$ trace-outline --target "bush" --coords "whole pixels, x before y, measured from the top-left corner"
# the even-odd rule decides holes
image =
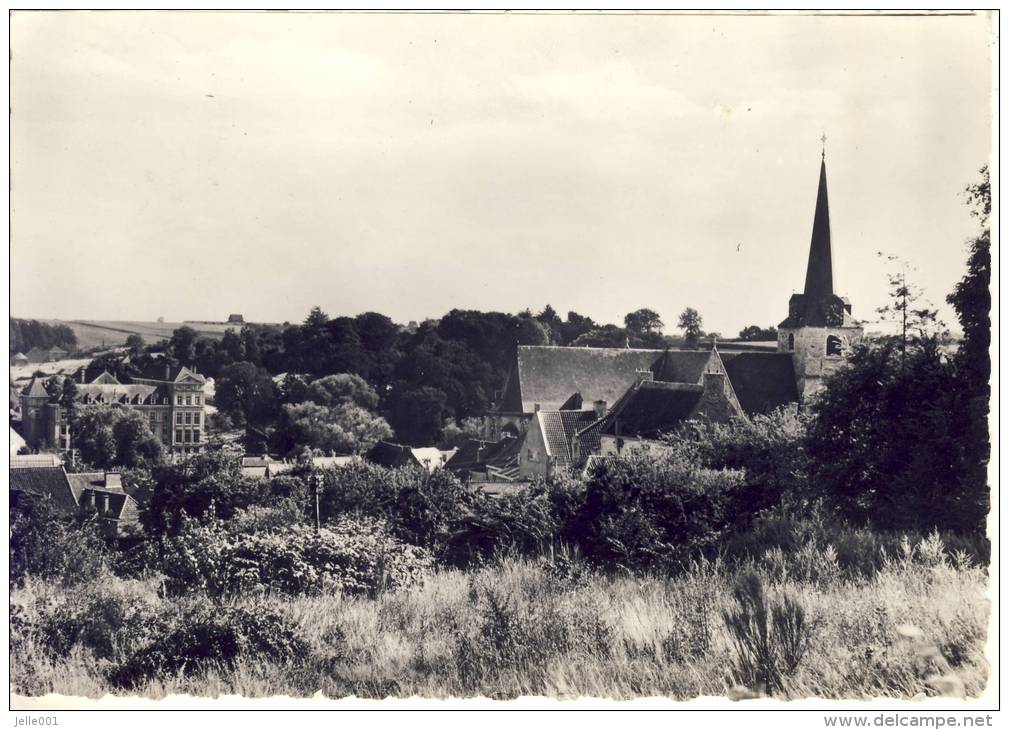
[[[74,585],[91,579],[102,572],[109,554],[96,519],[79,519],[60,514],[53,505],[51,500],[22,493],[12,493],[10,516],[10,585],[21,585],[28,575],[60,582],[65,585]]]
[[[733,518],[730,508],[735,494],[744,483],[740,471],[702,469],[678,452],[656,456],[639,454],[602,461],[590,476],[586,485],[584,500],[573,517],[568,531],[582,547],[586,556],[597,561],[626,568],[670,568],[685,562],[700,550],[714,543]]]
[[[307,654],[308,646],[297,634],[295,627],[278,614],[261,608],[252,610],[241,607],[222,607],[199,603],[181,613],[163,636],[131,655],[110,673],[109,680],[119,688],[132,689],[154,678],[179,674],[192,675],[211,667],[232,668],[238,659],[279,662],[289,661]]]
[[[341,518],[317,532],[307,526],[291,526],[244,534],[229,533],[219,524],[203,525],[188,523],[179,535],[166,541],[161,567],[167,578],[167,588],[175,594],[202,590],[213,596],[251,591],[258,592],[274,590],[289,594],[300,594],[338,591],[354,594],[374,595],[382,590],[411,584],[419,580],[431,565],[430,556],[424,549],[406,544],[392,536],[382,522],[364,518]]]
[[[760,578],[756,573],[748,572],[739,576],[733,590],[735,606],[723,611],[723,619],[730,633],[735,656],[734,679],[747,687],[763,689],[770,693],[784,688],[784,677],[794,673],[810,646],[814,627],[807,621],[804,609],[788,594],[773,604],[767,600]]]

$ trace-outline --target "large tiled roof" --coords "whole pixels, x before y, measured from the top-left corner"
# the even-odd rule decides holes
[[[606,420],[602,428],[602,434],[618,436],[655,438],[661,434],[672,431],[691,415],[700,401],[704,387],[700,385],[678,383],[644,382],[631,393],[618,408],[614,410]]]
[[[723,353],[722,358],[727,374],[741,406],[748,415],[768,412],[786,404],[797,403],[799,399],[792,356],[788,353],[748,353]]]
[[[540,421],[543,437],[549,453],[553,457],[555,464],[562,466],[570,464],[572,460],[571,447],[572,441],[580,430],[597,420],[596,414],[593,410],[573,411],[541,411],[537,414]]]
[[[139,512],[136,501],[124,492],[105,488],[89,488],[84,490],[80,496],[79,503],[90,509],[92,500],[103,516],[123,522],[136,522],[139,518]],[[108,512],[101,512],[106,497],[108,501]]]
[[[72,490],[66,473],[60,465],[49,467],[31,467],[9,469],[10,489],[45,498],[50,498],[57,509],[64,512],[73,512],[77,507],[77,502]]]
[[[588,405],[600,399],[612,404],[637,380],[639,371],[649,371],[665,352],[660,350],[542,346],[518,346],[498,411],[506,413],[533,413],[537,404],[545,411],[557,411],[576,393],[580,394],[584,404]]]
[[[667,350],[653,368],[654,380],[675,383],[700,384],[703,373],[707,364],[711,358],[711,352],[707,350]]]

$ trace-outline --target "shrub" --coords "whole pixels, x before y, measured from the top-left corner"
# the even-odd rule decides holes
[[[735,654],[734,679],[743,685],[765,689],[769,693],[784,688],[783,678],[795,672],[811,644],[813,627],[807,620],[803,608],[788,594],[772,605],[768,602],[759,576],[752,572],[745,572],[739,576],[733,590],[735,606],[723,611],[723,619],[730,633]]]
[[[295,627],[277,613],[259,608],[253,610],[242,607],[221,607],[198,603],[181,613],[164,635],[130,656],[112,670],[109,677],[113,685],[126,689],[132,689],[156,677],[178,674],[192,675],[211,667],[232,668],[238,659],[279,662],[289,661],[307,654],[308,646],[297,634]]]
[[[420,580],[432,562],[426,550],[397,540],[382,522],[365,518],[341,518],[317,532],[307,526],[289,526],[251,533],[231,533],[218,524],[204,525],[188,524],[179,535],[165,542],[162,569],[167,577],[167,588],[175,594],[201,590],[213,596],[246,591],[277,590],[291,595],[329,591],[373,595],[384,589],[400,587]]]
[[[90,580],[102,572],[109,554],[96,519],[79,519],[60,514],[49,499],[20,493],[12,493],[10,516],[10,585],[20,585],[28,575],[72,585]]]
[[[713,544],[732,519],[730,508],[735,492],[742,486],[742,475],[739,471],[701,469],[680,453],[657,455],[638,454],[602,461],[586,483],[584,501],[574,516],[568,532],[582,547],[587,558],[627,568],[669,568],[683,563],[699,550]]]

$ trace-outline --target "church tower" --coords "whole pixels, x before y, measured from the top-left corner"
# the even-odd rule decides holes
[[[802,294],[793,294],[789,301],[788,317],[778,326],[778,351],[792,353],[800,400],[804,400],[822,386],[822,379],[842,365],[847,349],[862,338],[863,329],[851,315],[851,302],[834,293],[831,240],[825,162],[825,154],[822,153],[817,195],[804,289]]]

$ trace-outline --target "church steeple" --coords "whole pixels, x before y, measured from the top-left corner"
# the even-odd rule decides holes
[[[804,292],[807,298],[816,299],[833,295],[832,255],[825,162],[825,154],[822,153],[819,181]]]

